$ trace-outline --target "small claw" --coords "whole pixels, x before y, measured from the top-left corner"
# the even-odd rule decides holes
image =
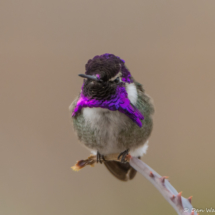
[[[123,154],[121,153],[120,153],[117,158],[119,161],[120,159]]]
[[[126,150],[122,152],[120,154],[119,153],[118,160],[120,160],[120,158],[121,158],[121,161],[122,163],[125,163],[126,161],[125,159],[128,154],[129,151],[129,149]],[[122,158],[121,158],[122,157]]]
[[[97,154],[97,164],[98,162],[102,164],[101,157],[101,155],[98,151]]]

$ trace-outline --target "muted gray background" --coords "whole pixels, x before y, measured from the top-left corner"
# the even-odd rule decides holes
[[[215,173],[214,168],[215,157],[214,152],[215,146],[214,142],[215,106],[214,94],[215,90],[215,0],[188,0],[175,1],[115,0],[83,0],[79,1],[69,0],[29,0],[12,1],[0,0],[0,168],[0,215],[98,215],[130,215],[176,214],[173,210],[153,186],[139,174],[134,180],[126,183],[116,180],[101,164],[93,168],[88,167],[78,172],[73,172],[70,168],[76,161],[87,157],[90,153],[79,144],[70,124],[68,106],[79,92],[83,80],[76,75],[84,72],[86,62],[97,54],[112,53],[124,59],[133,76],[144,85],[147,93],[153,98],[156,110],[154,118],[154,129],[151,137],[149,150],[143,160],[162,175],[168,175],[172,184],[187,197],[193,194],[193,205],[197,208],[215,207],[214,195],[215,191],[214,182]]]

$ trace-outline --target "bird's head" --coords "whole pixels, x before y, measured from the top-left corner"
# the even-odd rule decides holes
[[[85,78],[86,78],[82,87],[83,93],[86,97],[101,100],[108,100],[116,94],[118,86],[119,87],[125,86],[125,83],[132,83],[133,81],[131,77],[131,75],[129,71],[126,67],[124,61],[118,57],[112,54],[103,54],[105,55],[96,56],[92,59],[89,60],[86,65],[86,70],[85,74],[81,74],[78,76]]]
[[[119,111],[125,114],[138,124],[141,128],[142,124],[140,120],[143,120],[143,116],[140,112],[129,99],[126,85],[127,86],[133,84],[133,80],[129,71],[125,65],[125,61],[118,57],[112,54],[103,54],[105,55],[96,56],[88,61],[85,67],[86,71],[85,74],[80,74],[79,76],[85,79],[82,88],[81,94],[73,113],[73,117],[84,107],[91,107],[89,108],[99,107],[108,109],[112,111]]]

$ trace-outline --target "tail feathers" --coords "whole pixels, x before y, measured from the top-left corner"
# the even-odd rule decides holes
[[[107,168],[114,176],[120,180],[125,181],[126,181],[130,180],[134,178],[136,174],[136,170],[132,167],[131,167],[129,163],[122,163],[115,161],[105,161],[104,163]]]

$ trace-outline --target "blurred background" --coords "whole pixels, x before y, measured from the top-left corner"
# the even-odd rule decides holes
[[[171,207],[148,181],[139,174],[130,182],[122,182],[114,178],[102,164],[93,168],[87,167],[79,172],[73,172],[70,167],[78,160],[86,158],[90,153],[79,142],[72,129],[68,107],[79,92],[83,81],[77,74],[85,72],[85,63],[97,54],[112,53],[123,58],[135,79],[142,83],[147,93],[153,98],[156,110],[154,117],[154,128],[150,140],[150,145],[147,155],[143,157],[144,161],[159,173],[170,177],[170,181],[178,191],[183,191],[183,197],[193,196],[193,206],[198,209],[215,208],[214,195],[215,191],[214,182],[215,173],[214,168],[215,159],[214,152],[215,148],[214,119],[215,102],[214,98],[215,86],[215,1],[187,0],[176,1],[114,0],[105,1],[95,0],[85,0],[79,1],[69,0],[23,0],[17,1],[1,0],[0,5],[0,152],[0,215],[87,215],[109,215],[176,214]]]

